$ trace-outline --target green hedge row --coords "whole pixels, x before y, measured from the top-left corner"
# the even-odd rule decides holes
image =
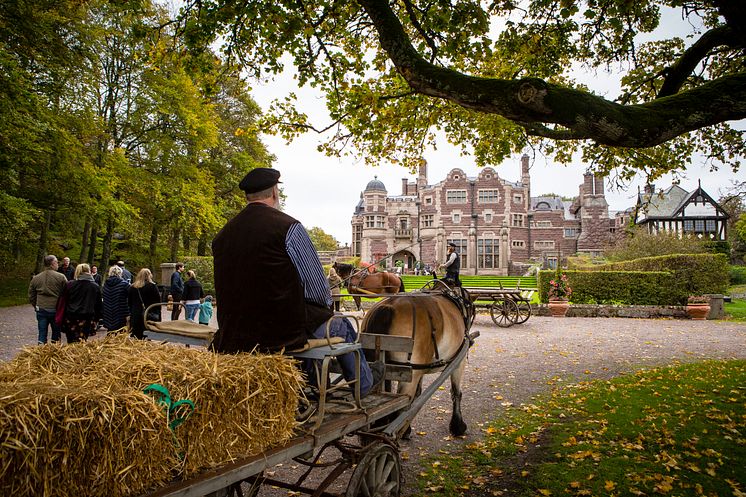
[[[730,285],[742,285],[746,284],[746,266],[730,266]]]
[[[727,257],[723,254],[674,254],[606,264],[567,272],[571,287],[576,290],[575,280],[580,286],[581,295],[573,295],[570,301],[578,303],[589,303],[595,300],[598,304],[610,300],[617,303],[660,305],[666,304],[684,305],[688,296],[706,294],[721,294],[727,291],[729,276],[729,267]],[[610,272],[618,273],[669,273],[668,277],[660,281],[658,288],[653,293],[649,287],[650,283],[660,276],[654,276],[649,280],[643,276],[633,276],[621,277],[614,286],[606,282],[605,278],[611,278]],[[554,278],[554,271],[541,271],[540,276],[540,294],[542,301],[546,301],[549,279]],[[609,290],[597,290],[587,287],[589,279],[594,281],[592,285],[605,289],[618,287],[618,295],[609,297]],[[573,280],[571,273],[599,273],[599,276],[575,277],[580,279]],[[646,294],[650,300],[643,302],[638,301],[642,294]],[[624,287],[631,285],[639,286],[643,290],[633,290]],[[635,302],[626,299],[632,298],[630,292],[635,292]]]
[[[678,292],[671,292],[669,282],[672,276],[670,272],[661,271],[651,272],[629,271],[564,271],[568,278],[569,284],[573,291],[570,299],[572,303],[581,304],[649,305],[676,305],[680,302]],[[557,275],[554,270],[539,271],[539,300],[544,303],[548,302],[549,282]]]

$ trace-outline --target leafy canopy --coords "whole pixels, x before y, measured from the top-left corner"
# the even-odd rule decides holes
[[[498,163],[511,153],[532,146],[561,162],[569,162],[574,152],[582,148],[584,159],[600,172],[616,171],[623,180],[642,170],[653,179],[668,171],[685,168],[695,152],[703,154],[714,168],[725,165],[737,171],[744,148],[743,134],[733,125],[746,116],[746,79],[744,51],[746,44],[746,3],[726,0],[512,0],[441,2],[422,0],[320,0],[315,2],[236,0],[190,0],[181,11],[180,24],[192,48],[198,50],[221,37],[226,55],[255,77],[276,75],[292,63],[298,82],[323,92],[332,123],[312,124],[293,94],[274,104],[263,128],[291,139],[306,130],[327,131],[321,150],[330,155],[358,153],[372,164],[384,160],[415,168],[425,148],[436,145],[436,133],[441,133],[467,153],[473,153],[479,165]],[[582,73],[587,81],[608,70],[619,76],[620,94],[606,98],[587,89],[576,77]],[[682,17],[674,37],[661,22]]]

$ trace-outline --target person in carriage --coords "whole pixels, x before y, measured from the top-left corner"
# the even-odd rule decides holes
[[[450,286],[461,286],[461,282],[459,277],[460,271],[460,256],[456,249],[456,245],[450,241],[448,244],[448,257],[446,261],[442,266],[446,270],[444,281]]]
[[[277,352],[302,348],[309,338],[321,338],[325,336],[327,322],[333,317],[331,292],[317,253],[303,225],[299,221],[280,211],[279,171],[268,168],[257,168],[249,172],[238,185],[244,191],[248,205],[227,223],[215,237],[212,243],[216,297],[220,304],[217,308],[218,331],[213,341],[214,351],[226,353],[257,350],[263,352]],[[359,374],[361,394],[368,394],[383,377],[383,364],[376,363],[373,368],[362,358]],[[330,322],[330,333],[350,343],[356,340],[356,332],[349,320],[336,318]],[[358,375],[353,354],[346,354],[339,358],[344,378],[349,381],[356,379]]]

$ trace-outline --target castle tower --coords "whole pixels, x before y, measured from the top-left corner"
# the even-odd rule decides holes
[[[580,188],[579,204],[579,208],[576,213],[581,223],[581,232],[577,242],[577,252],[596,253],[603,251],[610,239],[608,204],[605,198],[603,177],[587,171],[584,175],[584,181]]]

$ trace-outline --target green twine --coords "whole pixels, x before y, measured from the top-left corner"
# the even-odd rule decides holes
[[[144,389],[143,392],[153,397],[157,405],[161,406],[166,413],[168,426],[171,431],[172,435],[179,459],[183,461],[184,453],[180,451],[181,447],[175,434],[175,429],[186,421],[195,410],[195,406],[193,401],[186,399],[173,402],[167,388],[160,384],[151,384]]]

